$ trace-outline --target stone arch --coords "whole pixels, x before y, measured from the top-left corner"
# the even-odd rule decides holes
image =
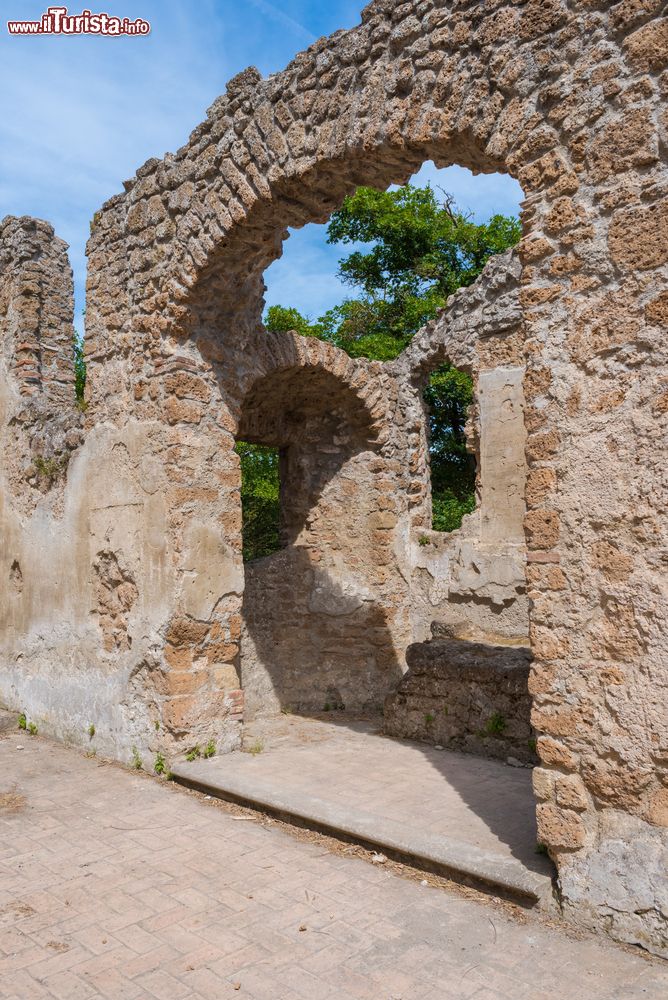
[[[397,7],[381,0],[366,7],[359,27],[318,42],[292,62],[284,72],[263,80],[252,66],[232,80],[183,148],[161,161],[149,160],[126,185],[126,195],[111,201],[93,233],[91,252],[109,227],[120,231],[132,247],[124,289],[135,329],[221,333],[221,327],[248,327],[259,321],[263,271],[279,253],[286,226],[325,220],[346,194],[362,183],[383,187],[405,180],[427,159],[442,167],[455,162],[476,171],[505,171],[517,177],[529,194],[561,177],[564,194],[573,182],[567,147],[538,95],[543,81],[536,51],[558,36],[567,19],[567,7],[558,0],[546,5],[533,0],[520,9],[492,11],[486,18],[480,10]],[[503,57],[512,48],[512,69]]]
[[[350,427],[364,428],[369,441],[382,442],[392,408],[392,394],[379,391],[392,381],[386,377],[383,364],[355,360],[333,345],[314,338],[304,338],[295,333],[263,334],[254,341],[254,364],[252,370],[236,382],[237,390],[234,413],[237,421],[236,435],[251,440],[259,435],[249,427],[250,411],[257,413],[257,419],[261,419],[261,411],[268,406],[284,409],[295,403],[290,394],[294,388],[302,397],[302,404],[312,412],[326,407],[328,398],[333,403],[339,395],[346,399],[338,402],[343,418],[350,423]],[[325,393],[318,402],[318,391]]]
[[[229,450],[238,398],[233,383],[257,356],[262,270],[279,251],[285,226],[323,217],[354,184],[402,180],[423,160],[512,173],[526,191],[519,299],[523,321],[515,349],[526,361],[527,517],[534,711],[542,766],[536,774],[540,836],[559,865],[563,899],[587,921],[614,923],[614,933],[629,940],[655,943],[666,912],[660,901],[660,863],[648,875],[640,856],[665,849],[665,711],[665,665],[657,683],[658,666],[668,655],[656,501],[663,476],[656,434],[667,410],[660,386],[668,363],[664,353],[666,226],[665,20],[660,2],[567,4],[566,0],[438,4],[377,0],[365,9],[360,26],[316,43],[281,72],[263,81],[252,69],[235,78],[184,147],[162,161],[149,161],[95,217],[91,239],[86,338],[95,393],[87,421],[155,420],[169,407],[171,436],[161,454],[202,443],[186,492],[199,518],[232,529],[234,514],[221,500],[208,457],[212,438]],[[632,856],[653,896],[648,906],[630,880],[620,888],[613,914],[606,906],[619,839],[640,845]],[[173,404],[165,372],[188,364],[212,401],[209,408]],[[171,508],[171,531],[177,553],[184,512],[181,500]]]
[[[283,708],[300,711],[321,711],[324,706],[379,709],[385,696],[395,687],[401,673],[400,650],[407,642],[409,587],[392,562],[392,530],[402,513],[398,470],[387,450],[397,392],[395,382],[382,366],[356,361],[330,345],[291,334],[264,335],[271,348],[243,397],[237,428],[238,439],[279,448],[281,481],[281,550],[245,565],[240,672],[247,716]]]

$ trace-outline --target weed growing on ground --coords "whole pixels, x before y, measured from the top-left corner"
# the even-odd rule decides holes
[[[159,775],[165,775],[168,771],[166,761],[164,756],[161,752],[157,752],[155,757],[154,768],[155,773]]]
[[[191,762],[195,760],[201,756],[201,749],[199,745],[195,745],[186,752],[185,757],[186,761]]]
[[[249,747],[248,752],[254,756],[259,754],[263,752],[264,748],[264,743],[262,739],[259,738],[254,741],[254,743]]]
[[[143,762],[138,750],[136,746],[132,745],[132,753],[131,764],[134,769],[140,770],[143,766]]]
[[[27,729],[30,735],[37,735],[38,731],[38,727],[36,723],[32,722],[30,722],[27,727]]]
[[[27,730],[27,721],[25,713],[21,713],[18,717],[18,728],[21,730]]]
[[[210,740],[207,744],[202,754],[203,758],[209,758],[213,757],[216,753],[216,745],[214,740]]]
[[[4,812],[10,814],[19,812],[23,810],[26,804],[26,797],[18,792],[15,785],[13,788],[5,792],[0,792],[0,814]]]

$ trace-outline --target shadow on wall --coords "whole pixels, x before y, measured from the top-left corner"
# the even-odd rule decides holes
[[[395,688],[402,675],[402,666],[395,648],[391,624],[392,608],[381,607],[371,596],[362,578],[343,568],[336,579],[332,570],[321,567],[318,552],[296,545],[247,565],[243,609],[244,629],[241,668],[247,719],[259,713],[283,710],[307,714],[344,709],[380,711],[386,694]]]
[[[280,534],[283,550],[245,565],[241,667],[246,716],[283,709],[307,712],[339,707],[380,709],[386,694],[395,687],[402,672],[395,648],[408,642],[408,588],[395,567],[392,552],[393,534],[397,521],[395,472],[381,453],[367,405],[344,379],[324,369],[290,367],[261,378],[245,397],[238,426],[238,439],[280,449]],[[354,364],[338,351],[334,359],[340,364]]]

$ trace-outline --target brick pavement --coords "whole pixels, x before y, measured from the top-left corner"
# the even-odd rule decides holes
[[[0,811],[0,997],[4,1000],[93,1000],[223,1000],[236,997],[260,1000],[433,1000],[657,1000],[668,993],[668,966],[590,937],[579,941],[528,916],[521,922],[490,905],[403,879],[383,868],[327,850],[322,843],[298,840],[275,827],[237,819],[227,811],[177,788],[95,760],[43,739],[11,735],[0,740],[0,792],[12,789],[26,797],[23,809]]]

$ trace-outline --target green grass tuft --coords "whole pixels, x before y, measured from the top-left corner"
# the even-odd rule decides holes
[[[496,736],[502,735],[506,728],[507,724],[505,717],[500,713],[496,712],[486,721],[483,731],[485,735]]]

